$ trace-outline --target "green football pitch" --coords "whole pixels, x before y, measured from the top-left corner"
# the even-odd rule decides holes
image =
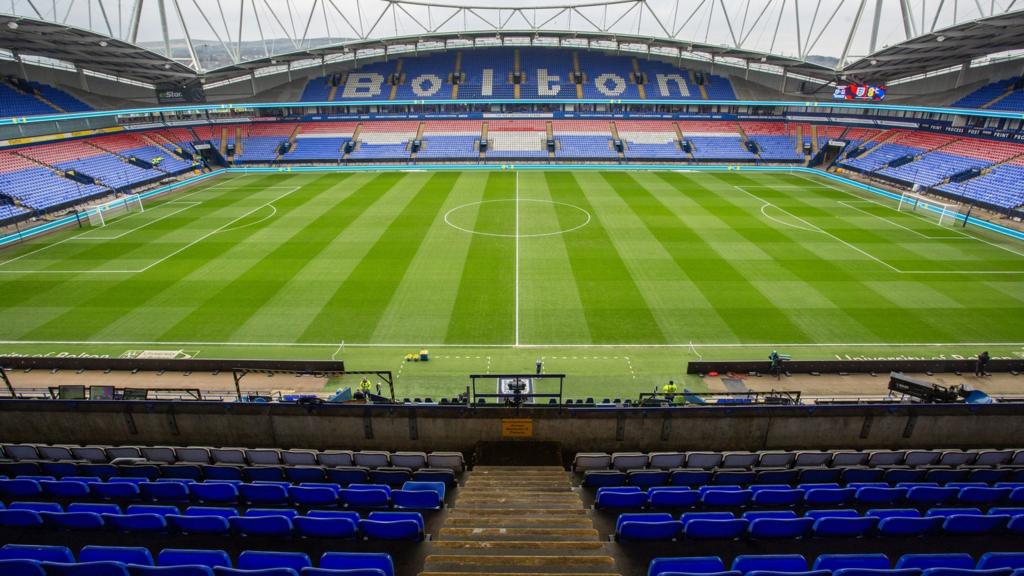
[[[986,348],[995,356],[1019,357],[1024,349],[1024,245],[976,228],[940,224],[935,214],[899,210],[893,201],[822,178],[783,172],[539,172],[406,172],[231,174],[145,204],[145,211],[108,219],[106,226],[74,228],[0,252],[0,353],[131,355],[156,350],[206,357],[343,359],[352,370],[382,369],[396,371],[398,396],[451,396],[468,384],[468,373],[532,371],[535,359],[544,358],[546,371],[569,373],[570,393],[580,396],[631,396],[682,375],[687,360],[731,358],[764,359],[773,347],[799,358],[967,356]],[[404,363],[403,356],[429,348],[430,363]]]

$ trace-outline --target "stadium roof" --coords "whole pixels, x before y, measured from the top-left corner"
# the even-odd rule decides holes
[[[185,65],[130,43],[91,31],[30,18],[0,15],[0,47],[22,55],[40,56],[72,63],[79,67],[111,75],[149,83],[180,80],[195,77],[197,73]]]
[[[861,80],[889,81],[1024,47],[1024,10],[1011,11],[1017,0],[966,3],[920,0],[822,0],[801,3],[782,0],[446,0],[437,3],[414,0],[209,0],[192,3],[136,0],[51,0],[47,2],[11,1],[8,16],[0,15],[0,48],[61,60],[86,69],[149,83],[199,77],[209,82],[416,51],[503,45],[567,46],[649,53],[670,58],[712,59],[737,65],[830,80],[842,75]]]

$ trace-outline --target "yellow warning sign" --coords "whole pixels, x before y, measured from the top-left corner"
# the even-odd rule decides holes
[[[502,438],[529,438],[533,436],[533,419],[523,418],[517,419],[502,419]]]

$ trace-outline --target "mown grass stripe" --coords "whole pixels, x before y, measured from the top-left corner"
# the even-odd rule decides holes
[[[453,343],[477,342],[482,343],[509,344],[514,342],[514,283],[515,247],[514,238],[473,234],[467,254],[462,264],[462,273],[444,342]],[[493,202],[497,200],[515,200],[515,177],[513,173],[494,172],[489,174],[483,191],[482,204],[478,205],[472,229],[497,233],[514,234],[515,202]]]
[[[433,174],[393,221],[374,245],[303,332],[300,341],[330,341],[335,340],[370,341],[379,321],[427,232],[437,219],[451,189],[458,177],[457,173],[444,172]]]
[[[312,213],[319,213],[306,226],[288,231],[290,236],[279,243],[244,271],[199,305],[161,336],[163,340],[181,340],[198,331],[217,339],[229,339],[238,328],[244,324],[265,305],[304,267],[319,256],[324,249],[388,189],[400,180],[400,175],[378,175],[358,189],[345,195],[328,207],[314,201],[323,192],[344,184],[349,174],[342,174],[330,178],[324,177],[307,186],[312,194],[309,205],[302,207]]]
[[[729,330],[749,341],[801,341],[807,339],[807,334],[751,284],[747,275],[721,254],[690,224],[689,219],[679,215],[628,174],[606,173],[605,177],[621,197],[644,222],[650,232],[690,275],[695,284],[707,300],[712,303]],[[676,174],[658,173],[659,177],[707,211],[714,212],[704,204],[720,202],[717,193],[686,177]]]
[[[68,308],[56,316],[30,330],[20,337],[26,339],[68,339],[89,340],[125,315],[129,315],[139,308],[149,308],[153,300],[166,291],[175,289],[175,284],[180,282],[195,270],[216,260],[246,238],[258,232],[259,227],[252,227],[235,232],[232,242],[216,241],[216,235],[207,242],[196,244],[178,256],[139,275],[131,274],[118,277],[117,281],[98,281],[104,286],[92,295],[66,302]],[[279,212],[290,210],[304,203],[304,193],[300,190],[278,203]],[[232,205],[219,197],[212,207],[218,212]],[[268,186],[279,185],[282,179],[269,176],[259,181],[266,181]],[[144,325],[137,327],[141,333],[150,333]],[[111,243],[111,249],[116,250],[116,243]]]
[[[665,338],[653,315],[606,230],[601,224],[603,215],[592,206],[573,173],[563,172],[549,172],[544,175],[553,200],[578,206],[594,215],[597,221],[564,237],[566,247],[576,286],[583,306],[592,343],[601,343],[626,341],[655,344],[665,342]],[[568,214],[559,211],[559,221],[563,228],[571,227],[575,221],[570,219]]]

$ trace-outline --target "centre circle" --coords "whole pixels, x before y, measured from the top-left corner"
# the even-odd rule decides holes
[[[592,216],[587,210],[572,204],[548,200],[534,199],[498,199],[473,202],[457,206],[444,214],[445,223],[458,230],[473,234],[496,237],[518,238],[541,237],[570,233],[583,227],[590,223]]]

